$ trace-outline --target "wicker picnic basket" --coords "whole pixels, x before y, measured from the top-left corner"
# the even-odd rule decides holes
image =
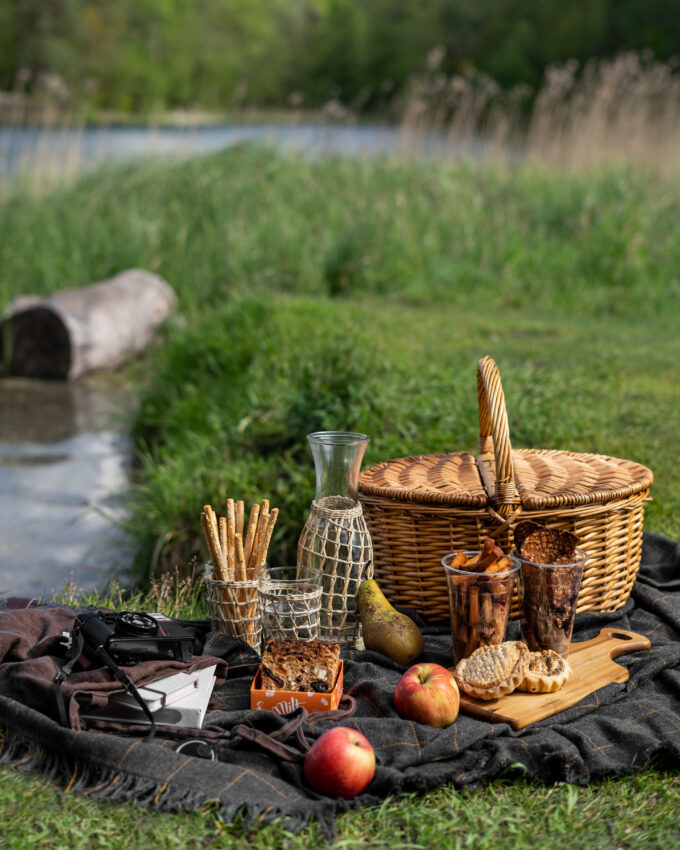
[[[613,611],[626,602],[639,568],[642,544],[643,512],[654,476],[648,468],[634,462],[601,455],[551,450],[511,449],[505,400],[496,363],[488,356],[479,361],[477,376],[480,428],[479,455],[461,452],[402,458],[382,462],[361,472],[359,494],[373,541],[375,576],[387,598],[395,604],[415,609],[431,620],[449,619],[448,590],[440,559],[452,550],[477,550],[487,536],[494,538],[505,551],[512,549],[514,525],[525,518],[575,533],[588,556],[576,610]],[[516,598],[510,616],[517,617]]]

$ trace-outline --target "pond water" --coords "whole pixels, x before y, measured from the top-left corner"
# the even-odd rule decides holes
[[[123,574],[132,553],[131,545],[118,524],[125,512],[124,499],[128,492],[132,459],[132,442],[127,435],[136,400],[129,390],[78,383],[6,379],[0,381],[0,596],[43,596],[63,590],[69,580],[83,589],[102,588],[110,576]]]
[[[416,153],[420,156],[440,156],[455,157],[465,154],[477,156],[481,153],[481,145],[455,143],[444,133],[415,134],[396,126],[367,125],[361,124],[302,123],[298,124],[228,124],[188,128],[158,127],[105,127],[59,128],[0,126],[0,179],[38,168],[45,171],[74,173],[94,165],[125,158],[155,155],[189,156],[213,152],[250,140],[272,144],[285,151],[293,151],[316,157],[328,154],[363,156]]]

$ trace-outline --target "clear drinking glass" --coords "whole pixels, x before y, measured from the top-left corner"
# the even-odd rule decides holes
[[[453,568],[450,563],[458,553],[454,552],[445,556],[441,562],[445,569],[449,594],[450,612],[455,664],[481,646],[502,643],[505,639],[515,577],[519,570],[519,563],[503,573],[481,573]],[[478,555],[479,551],[465,551],[468,558]]]
[[[258,574],[258,600],[263,639],[265,643],[269,640],[313,640],[319,637],[319,614],[321,602],[322,587],[321,583],[322,575],[318,569],[302,567],[271,567],[262,569]]]
[[[519,592],[521,611],[521,636],[531,651],[553,650],[567,659],[572,635],[578,596],[587,555],[582,550],[576,549],[574,563],[564,564],[538,564],[520,557],[514,549],[510,557],[520,570]]]
[[[308,437],[314,460],[316,475],[316,490],[308,518],[299,540],[297,558],[299,567],[310,567],[321,571],[323,589],[320,616],[320,637],[325,640],[333,640],[345,646],[359,646],[361,638],[360,624],[356,615],[356,596],[361,583],[373,575],[373,555],[371,539],[358,496],[358,485],[361,462],[369,439],[367,435],[354,432],[326,431],[311,433]]]

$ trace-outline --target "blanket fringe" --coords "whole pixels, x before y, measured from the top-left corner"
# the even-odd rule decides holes
[[[6,728],[1,730],[2,744],[0,751],[0,763],[25,773],[38,772],[43,776],[62,785],[62,794],[76,792],[103,802],[123,803],[134,800],[139,806],[162,812],[204,810],[209,808],[227,824],[237,819],[244,828],[268,824],[278,819],[288,832],[297,833],[308,825],[312,812],[291,814],[273,806],[267,806],[253,802],[238,804],[206,798],[201,792],[187,793],[186,787],[174,787],[170,784],[147,779],[131,773],[106,767],[93,761],[70,757],[62,753],[46,749],[21,733]],[[330,840],[335,836],[335,824],[332,811],[315,814],[325,837]]]

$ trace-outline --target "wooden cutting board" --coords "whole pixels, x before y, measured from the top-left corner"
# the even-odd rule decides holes
[[[611,660],[621,655],[650,648],[651,644],[647,637],[633,632],[612,628],[603,628],[598,636],[588,641],[571,643],[568,660],[573,672],[565,685],[557,692],[546,694],[531,694],[517,691],[495,700],[483,701],[468,696],[461,692],[460,711],[490,722],[506,722],[517,730],[557,713],[575,704],[589,694],[612,682],[626,682],[629,677],[628,670]]]

